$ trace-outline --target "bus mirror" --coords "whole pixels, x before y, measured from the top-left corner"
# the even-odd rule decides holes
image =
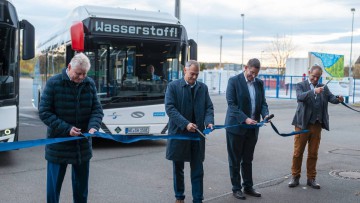
[[[84,30],[83,23],[81,22],[75,22],[71,27],[71,39],[72,49],[75,51],[80,52],[84,51]]]
[[[197,43],[192,39],[189,40],[190,54],[190,60],[197,60]]]
[[[35,54],[35,30],[33,25],[26,20],[22,20],[20,23],[21,30],[22,28],[23,30],[23,36],[22,47],[23,45],[22,52],[22,59],[24,60],[28,60],[34,58]]]

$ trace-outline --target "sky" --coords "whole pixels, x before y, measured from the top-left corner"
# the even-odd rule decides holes
[[[301,0],[295,1],[285,0],[186,0],[181,0],[181,22],[187,30],[188,36],[198,42],[198,62],[220,62],[220,36],[223,36],[221,62],[238,63],[245,62],[251,58],[257,58],[261,59],[263,66],[271,66],[275,64],[271,54],[271,42],[278,36],[285,36],[290,39],[296,48],[292,57],[307,58],[309,51],[344,55],[345,67],[350,63],[351,35],[353,35],[352,52],[352,63],[354,63],[360,55],[360,0]],[[36,30],[36,40],[40,41],[46,36],[56,30],[56,25],[60,23],[75,7],[83,5],[94,5],[163,12],[174,14],[175,0],[98,0],[12,0],[17,10],[20,19],[26,19],[34,25]],[[244,42],[244,59],[242,60],[242,42]],[[353,15],[351,8],[356,8]],[[244,13],[244,19],[240,15]],[[354,14],[354,21],[351,20]],[[242,40],[244,33],[244,41]]]

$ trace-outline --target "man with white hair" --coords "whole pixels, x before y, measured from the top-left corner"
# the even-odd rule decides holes
[[[90,68],[90,62],[87,56],[82,53],[78,53],[71,60],[67,68],[64,68],[60,74],[55,75],[48,80],[42,95],[39,107],[39,115],[41,120],[48,126],[47,131],[47,138],[54,138],[74,136],[79,136],[83,133],[93,133],[99,129],[102,121],[103,113],[97,94],[95,83],[91,78],[87,77],[87,73]],[[46,145],[45,157],[48,162],[47,167],[47,203],[58,203],[62,184],[66,171],[67,164],[72,164],[72,175],[73,201],[76,203],[82,203],[87,202],[88,190],[89,168],[89,161],[92,156],[91,136],[87,139],[83,139],[48,145]]]

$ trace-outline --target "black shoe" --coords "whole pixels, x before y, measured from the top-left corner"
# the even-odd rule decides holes
[[[233,191],[233,195],[235,198],[244,200],[247,198],[243,195],[242,191]]]
[[[292,178],[290,182],[288,184],[289,187],[295,187],[299,185],[299,181],[300,177],[298,176],[296,177],[292,176]]]
[[[261,194],[254,189],[252,188],[248,188],[250,189],[244,189],[244,193],[251,196],[257,197],[261,197]]]
[[[317,183],[315,179],[308,179],[307,181],[307,185],[310,186],[315,189],[320,189],[320,185]]]

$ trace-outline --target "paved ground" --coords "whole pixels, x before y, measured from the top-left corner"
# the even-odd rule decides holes
[[[340,105],[329,105],[331,131],[323,131],[318,164],[318,181],[322,187],[319,191],[305,186],[305,178],[301,178],[301,186],[293,189],[287,187],[292,157],[293,137],[283,138],[275,134],[269,126],[263,127],[260,132],[258,143],[256,147],[253,169],[255,187],[263,194],[261,198],[248,197],[247,202],[360,202],[360,180],[338,178],[328,174],[334,170],[360,170],[360,132],[359,122],[360,114],[349,110]],[[89,194],[89,202],[122,202],[126,203],[139,202],[174,202],[172,184],[172,163],[165,159],[165,141],[150,141],[134,143],[129,145],[99,140],[94,140],[94,156],[91,163]],[[44,146],[26,149],[0,153],[0,184],[2,192],[0,202],[35,202],[45,202],[46,188],[46,162],[44,158]],[[205,202],[242,202],[232,197],[228,169],[225,134],[223,130],[213,131],[208,140],[206,152],[204,190]],[[27,140],[45,138],[45,127],[37,117],[37,111],[31,107],[31,89],[32,81],[28,79],[21,79],[20,140]],[[269,99],[270,112],[275,114],[273,121],[282,132],[290,132],[294,128],[290,125],[296,106],[296,100],[281,100]],[[213,95],[212,99],[215,105],[216,119],[216,124],[223,124],[225,116],[226,104],[224,95]],[[72,196],[70,176],[68,171],[63,186],[63,190],[61,194],[61,202],[72,202]],[[191,189],[189,174],[189,167],[187,163],[185,172],[186,190],[186,202],[191,202]],[[353,175],[357,178],[359,173],[349,173],[343,172],[342,175]],[[305,177],[305,166],[303,166],[303,177]]]

